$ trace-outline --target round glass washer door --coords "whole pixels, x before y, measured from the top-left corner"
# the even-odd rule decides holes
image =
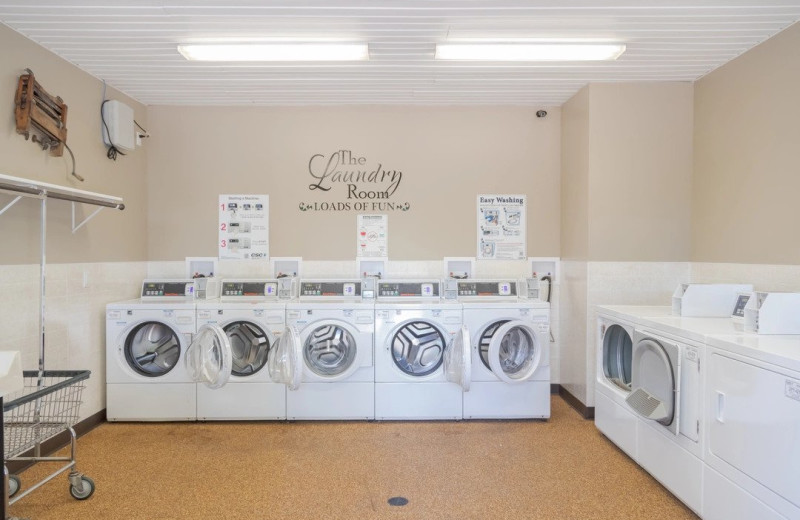
[[[632,354],[633,348],[632,339],[624,327],[616,324],[612,324],[606,328],[603,337],[603,369],[606,379],[613,384],[626,392],[630,392],[632,379]]]
[[[302,363],[300,359],[300,340],[298,330],[293,326],[289,326],[284,331],[280,338],[274,351],[268,358],[268,368],[270,377],[273,382],[286,384],[289,390],[297,390],[301,384],[302,378]]]
[[[395,365],[405,374],[416,377],[423,377],[434,373],[442,365],[447,344],[447,340],[443,334],[437,327],[426,321],[415,320],[401,325],[394,333],[390,340],[390,351]]]
[[[529,379],[539,367],[542,353],[541,346],[533,329],[529,324],[521,321],[508,321],[496,329],[489,344],[488,357],[491,370],[499,379],[507,383],[516,383],[523,382]]]
[[[231,346],[228,338],[222,328],[213,324],[206,324],[200,328],[186,352],[186,367],[192,381],[203,384],[212,389],[218,389],[225,385],[229,379],[231,374],[232,361]]]
[[[234,321],[222,327],[231,344],[232,362],[232,375],[240,377],[252,376],[264,368],[267,364],[270,350],[273,346],[274,339],[258,325],[249,321]]]
[[[129,366],[138,374],[148,377],[161,377],[173,370],[178,363],[181,355],[181,346],[179,334],[165,323],[154,321],[149,321],[137,325],[127,334],[124,345],[124,355]]]
[[[341,379],[350,375],[357,367],[356,361],[358,352],[358,346],[356,340],[350,330],[341,323],[333,321],[327,321],[309,325],[310,333],[304,334],[305,338],[303,345],[303,356],[306,367],[318,376],[328,379]]]

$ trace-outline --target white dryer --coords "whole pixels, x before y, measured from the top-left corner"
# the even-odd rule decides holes
[[[294,420],[374,419],[374,302],[361,299],[361,280],[301,280],[299,286],[299,300],[286,305],[286,328],[275,355],[270,361],[270,374],[273,380],[287,385],[287,419]]]
[[[550,418],[549,303],[539,300],[519,299],[518,282],[509,280],[458,280],[457,285],[458,297],[463,306],[463,320],[471,335],[471,382],[469,391],[463,393],[463,418]]]
[[[712,336],[708,338],[706,395],[705,402],[706,421],[703,517],[709,520],[769,520],[800,519],[800,379],[800,335],[766,335],[750,334],[734,336]]]
[[[231,345],[232,366],[230,379],[224,387],[213,389],[201,384],[197,388],[197,419],[202,420],[275,420],[286,419],[286,385],[271,381],[267,367],[268,357],[272,354],[285,327],[285,302],[278,299],[278,280],[223,280],[220,299],[197,303],[197,328],[210,324],[215,324],[222,328]]]
[[[470,364],[469,333],[463,323],[462,306],[459,302],[441,300],[441,283],[437,280],[414,281],[410,280],[383,280],[378,282],[377,299],[375,306],[375,418],[385,420],[422,419],[461,419],[463,415],[463,391],[469,389],[471,373]]]
[[[641,418],[637,432],[637,462],[697,514],[701,514],[703,462],[703,434],[702,394],[705,378],[705,343],[708,336],[714,334],[744,334],[742,325],[729,318],[702,318],[672,316],[668,317],[642,318],[634,336],[632,356],[632,392],[625,400]]]
[[[634,331],[643,316],[671,316],[672,310],[671,306],[597,306],[596,354],[595,407],[595,425],[607,438],[635,460],[637,456],[636,441],[637,415],[625,401],[630,393],[633,343]]]
[[[194,284],[192,280],[148,280],[143,283],[142,298],[107,305],[106,341],[107,345],[106,357],[107,417],[108,421],[168,421],[196,419],[196,383],[202,382],[212,386],[223,386],[230,374],[230,345],[221,330],[208,327],[196,334]]]

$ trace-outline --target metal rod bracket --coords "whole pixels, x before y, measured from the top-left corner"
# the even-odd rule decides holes
[[[93,212],[78,224],[76,226],[76,202],[71,202],[72,210],[72,232],[73,234],[90,220],[97,215],[100,211],[104,209],[104,206],[100,206],[96,208]]]

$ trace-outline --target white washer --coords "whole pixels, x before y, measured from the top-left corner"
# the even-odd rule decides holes
[[[800,336],[769,336],[749,334],[733,336],[712,336],[708,338],[706,395],[705,400],[706,424],[704,454],[705,464],[703,502],[703,517],[709,520],[758,520],[800,519],[800,379]]]
[[[287,329],[279,343],[278,352],[269,368],[274,380],[287,384],[287,418],[291,420],[374,419],[374,302],[361,299],[361,280],[300,280],[299,301],[287,303],[286,319]]]
[[[463,306],[463,320],[471,335],[471,382],[469,391],[463,393],[463,418],[550,418],[549,303],[538,300],[519,299],[517,282],[506,280],[465,280],[457,282],[458,297]]]
[[[375,306],[375,417],[382,420],[425,419],[461,419],[463,415],[462,392],[470,386],[469,333],[463,325],[462,305],[456,301],[446,302],[441,300],[441,283],[437,280],[415,281],[411,280],[379,281]]]
[[[637,462],[689,507],[700,516],[702,508],[703,455],[703,436],[701,430],[703,423],[702,405],[705,374],[705,343],[708,336],[714,334],[744,334],[742,324],[730,318],[702,318],[671,316],[667,317],[643,318],[635,332],[632,356],[632,391],[626,401],[641,418],[637,432]]]
[[[637,456],[636,441],[636,431],[638,418],[625,401],[630,392],[633,340],[635,328],[643,316],[670,316],[672,311],[671,306],[597,306],[595,405],[595,425],[606,437],[636,461]]]
[[[285,302],[278,300],[278,280],[223,280],[220,299],[197,303],[197,327],[213,323],[222,328],[231,343],[232,357],[232,370],[230,379],[224,387],[214,389],[202,384],[197,386],[197,419],[202,420],[275,420],[286,419],[286,385],[271,381],[267,367],[268,359],[285,327]]]
[[[230,373],[230,346],[219,330],[206,329],[194,339],[196,327],[194,293],[194,283],[190,280],[148,280],[143,283],[142,298],[107,305],[106,344],[107,420],[112,421],[151,421],[196,420],[196,382],[204,382],[213,386],[223,385]]]

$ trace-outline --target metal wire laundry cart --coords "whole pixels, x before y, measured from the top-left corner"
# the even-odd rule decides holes
[[[95,488],[93,480],[76,470],[76,434],[72,426],[78,421],[83,389],[91,371],[23,371],[24,389],[7,397],[3,407],[4,462],[12,461],[35,462],[64,462],[64,465],[41,481],[16,496],[21,486],[20,478],[13,474],[8,477],[8,497],[15,497],[8,502],[12,504],[55,477],[69,470],[69,492],[75,499],[82,500],[91,496]],[[67,430],[70,435],[70,456],[43,457],[40,452],[42,443]]]

